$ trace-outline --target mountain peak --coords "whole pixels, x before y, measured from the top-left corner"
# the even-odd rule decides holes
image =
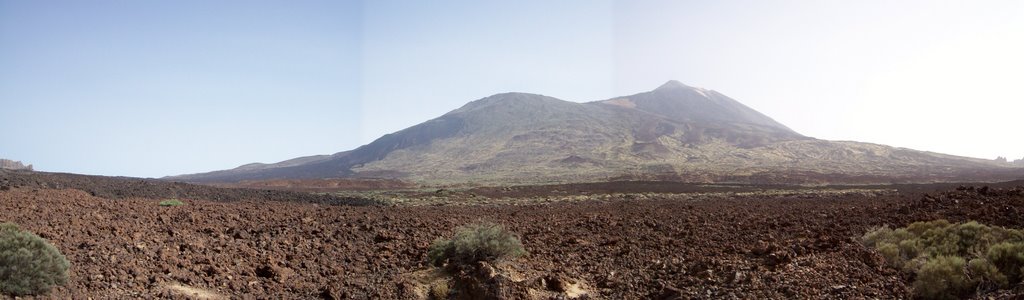
[[[448,113],[452,113],[487,108],[501,108],[501,109],[530,107],[540,105],[544,103],[555,102],[562,102],[564,101],[538,94],[515,92],[508,92],[493,95],[470,102],[460,108]]]
[[[690,87],[676,80],[670,80],[665,83],[657,88],[656,90],[666,90],[671,89],[686,88],[690,88]]]
[[[335,154],[300,158],[272,164],[252,164],[229,170],[172,177],[168,179],[198,182],[230,182],[287,178],[394,178],[429,184],[579,182],[612,178],[674,180],[702,182],[801,183],[828,183],[835,178],[855,181],[880,179],[884,182],[914,178],[945,180],[980,170],[1006,167],[988,160],[967,160],[956,157],[854,142],[831,142],[805,137],[768,117],[720,93],[670,80],[655,90],[595,102],[575,103],[537,94],[503,93],[479,99],[439,117],[381,137],[355,149]]]
[[[617,105],[635,109],[663,116],[676,121],[693,122],[697,124],[741,124],[756,125],[767,131],[777,133],[782,137],[799,139],[804,137],[785,126],[729,97],[709,89],[689,86],[675,80],[669,80],[656,89],[652,91],[606,100],[600,103]]]

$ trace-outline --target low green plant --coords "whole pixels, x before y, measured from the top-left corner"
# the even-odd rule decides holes
[[[438,239],[430,246],[427,256],[430,263],[438,267],[447,265],[457,267],[468,265],[480,261],[497,262],[516,258],[526,254],[522,244],[517,236],[497,224],[476,224],[459,228],[452,239]]]
[[[869,230],[862,238],[862,242],[867,246],[875,248],[886,260],[892,266],[917,275],[913,285],[915,294],[925,299],[938,299],[963,296],[974,291],[987,291],[1000,288],[1005,288],[1022,281],[1024,270],[1024,231],[994,226],[988,226],[973,221],[954,225],[944,219],[926,222],[915,222],[905,228],[891,229],[885,226]]]
[[[986,259],[992,263],[1003,274],[1012,282],[1022,282],[1024,274],[1024,242],[1016,241],[1018,242],[1004,242],[996,244],[989,248],[985,253]]]
[[[926,261],[917,272],[917,277],[913,285],[913,289],[918,296],[928,299],[956,299],[960,298],[962,294],[970,290],[976,284],[971,281],[964,272],[965,262],[963,258],[955,256],[937,256]]]
[[[989,285],[997,287],[1002,286],[1007,286],[1009,283],[1008,278],[991,262],[984,258],[976,258],[970,260],[968,263],[968,273],[986,282],[990,283]]]
[[[46,294],[52,287],[65,284],[67,280],[67,271],[69,267],[69,263],[61,252],[46,240],[31,232],[20,230],[17,225],[3,222],[0,226],[0,293],[16,296]]]
[[[167,199],[169,200],[164,200],[160,202],[159,203],[160,206],[171,206],[169,207],[185,205],[185,203],[177,199]]]

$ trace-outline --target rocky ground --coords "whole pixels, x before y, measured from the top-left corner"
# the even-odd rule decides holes
[[[71,260],[70,281],[50,294],[53,298],[295,298],[414,299],[422,293],[422,278],[432,272],[424,259],[429,245],[436,238],[449,236],[457,226],[479,222],[497,222],[520,235],[529,255],[499,267],[537,295],[584,295],[593,299],[757,298],[762,299],[825,298],[910,298],[909,275],[887,267],[880,256],[859,244],[858,239],[868,228],[881,225],[902,226],[915,221],[943,218],[953,221],[977,220],[987,224],[1024,228],[1024,182],[959,188],[955,185],[905,186],[874,191],[785,193],[723,192],[700,194],[664,190],[639,197],[619,192],[590,201],[525,202],[519,205],[365,206],[341,205],[341,201],[302,201],[256,196],[266,192],[236,189],[187,194],[179,191],[206,188],[183,185],[174,196],[187,202],[183,207],[160,207],[157,202],[168,197],[155,192],[136,196],[102,197],[110,182],[102,180],[94,187],[78,178],[66,179],[56,186],[34,176],[30,185],[23,175],[6,173],[0,180],[0,221],[16,223],[53,242]],[[1024,290],[1019,287],[997,297],[1023,296]],[[538,197],[538,187],[522,197]],[[156,182],[154,190],[163,189],[166,183]]]
[[[232,187],[216,187],[151,179],[81,175],[77,174],[0,170],[0,188],[67,189],[75,189],[84,191],[93,196],[110,199],[137,198],[162,199],[171,198],[202,199],[221,202],[229,202],[243,200],[258,200],[315,203],[331,205],[367,205],[374,204],[362,198],[342,197],[325,194],[318,194],[293,191],[265,189],[255,189]]]

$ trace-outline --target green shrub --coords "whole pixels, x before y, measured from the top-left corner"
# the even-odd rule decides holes
[[[1021,282],[1024,275],[1024,231],[998,227],[990,227],[973,221],[960,224],[952,224],[944,220],[937,220],[928,222],[916,222],[904,228],[892,229],[883,226],[869,230],[862,238],[862,242],[867,246],[875,248],[893,267],[917,274],[913,285],[915,294],[924,298],[933,299],[962,296],[974,290],[988,290],[1005,287]]]
[[[1014,243],[1010,242],[1004,242],[991,246],[986,253],[987,260],[991,262],[1012,282],[1018,282],[1022,281],[1022,270],[1024,270],[1024,242],[1019,241]]]
[[[883,242],[878,244],[876,250],[889,262],[893,265],[898,267],[902,266],[905,260],[901,255],[901,250],[897,245],[890,243]]]
[[[44,294],[54,286],[66,284],[69,263],[61,252],[46,240],[30,232],[20,230],[15,224],[3,223],[0,227],[0,293],[18,296]]]
[[[956,256],[939,256],[927,260],[917,272],[917,278],[913,285],[914,291],[920,296],[927,299],[956,299],[966,292],[974,286],[963,272],[965,265],[964,259]]]
[[[976,258],[968,261],[968,271],[971,277],[981,281],[981,282],[994,287],[1006,287],[1008,284],[1008,278],[992,263],[984,258]]]
[[[911,259],[918,256],[921,252],[923,247],[921,241],[912,239],[907,239],[899,242],[899,250],[905,259]]]
[[[164,200],[159,203],[160,206],[180,206],[185,204],[181,201],[176,199],[167,199],[169,200]]]
[[[447,263],[451,266],[463,266],[479,261],[496,262],[515,258],[526,254],[521,242],[514,234],[495,224],[478,224],[460,228],[452,239],[448,240],[438,239],[430,247],[427,256],[430,263],[436,266],[443,266]]]

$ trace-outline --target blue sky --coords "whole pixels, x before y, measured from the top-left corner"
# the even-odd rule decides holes
[[[300,156],[350,150],[382,135],[428,120],[476,99],[507,91],[533,92],[580,103],[651,90],[669,79],[720,91],[804,134],[825,139],[864,141],[976,157],[1024,157],[1024,140],[1013,138],[1023,106],[1024,5],[1017,1],[365,1],[0,1],[0,157],[26,161],[41,170],[91,174],[154,177],[229,168],[251,162],[273,162]]]

